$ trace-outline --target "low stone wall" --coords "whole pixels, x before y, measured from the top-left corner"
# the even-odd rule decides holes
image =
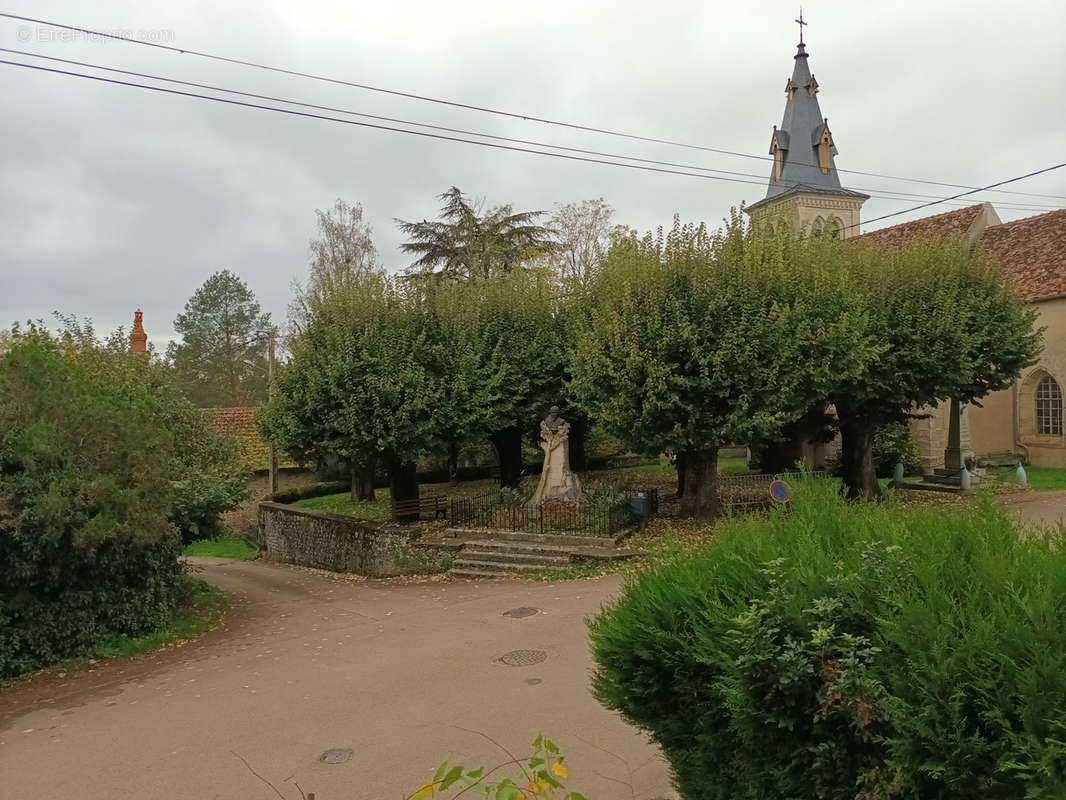
[[[263,502],[258,505],[259,543],[266,551],[266,557],[279,562],[376,577],[383,577],[414,573],[447,571],[451,564],[451,550],[428,541],[421,541],[422,531],[418,525],[403,526],[391,523],[362,521],[350,517],[309,509],[299,509],[275,502]]]

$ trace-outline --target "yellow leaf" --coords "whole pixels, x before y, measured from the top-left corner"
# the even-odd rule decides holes
[[[410,798],[413,800],[425,800],[425,798],[430,798],[434,793],[434,784],[431,783],[424,786]]]
[[[552,768],[552,772],[557,776],[565,779],[568,778],[568,772],[565,766],[560,763],[555,763]]]

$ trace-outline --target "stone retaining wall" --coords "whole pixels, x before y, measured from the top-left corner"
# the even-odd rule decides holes
[[[391,523],[362,521],[347,516],[309,509],[299,509],[275,502],[263,502],[258,505],[259,543],[266,551],[266,557],[279,562],[376,577],[447,570],[451,564],[451,555],[448,549],[421,541],[422,531],[419,525],[404,526]]]

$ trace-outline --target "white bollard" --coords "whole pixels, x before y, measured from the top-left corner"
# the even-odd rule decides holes
[[[1018,483],[1022,486],[1028,488],[1027,475],[1025,470],[1021,462],[1019,462],[1017,467],[1016,474],[1016,478]]]
[[[902,462],[897,462],[894,469],[893,483],[897,486],[903,482],[904,474],[904,466]]]
[[[963,466],[960,471],[960,486],[963,491],[967,491],[971,489],[972,483],[972,478],[971,474],[967,468]]]

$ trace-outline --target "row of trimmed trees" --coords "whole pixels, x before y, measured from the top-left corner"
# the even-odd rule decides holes
[[[716,452],[727,442],[769,443],[834,407],[842,440],[845,483],[852,497],[879,494],[871,456],[877,426],[904,419],[917,408],[953,397],[968,403],[1009,384],[1040,348],[1032,312],[1009,290],[997,268],[959,243],[916,243],[892,253],[829,240],[756,236],[735,216],[720,233],[677,222],[666,234],[618,236],[591,276],[561,284],[536,268],[482,273],[455,269],[433,278],[389,277],[377,268],[352,272],[303,304],[301,324],[291,343],[292,360],[279,376],[274,399],[262,415],[263,432],[292,454],[315,461],[342,460],[360,473],[386,464],[397,500],[415,496],[414,462],[422,453],[480,435],[496,447],[504,486],[518,482],[523,431],[553,404],[567,405],[626,442],[636,452],[677,456],[683,511],[701,516],[717,513]]]

